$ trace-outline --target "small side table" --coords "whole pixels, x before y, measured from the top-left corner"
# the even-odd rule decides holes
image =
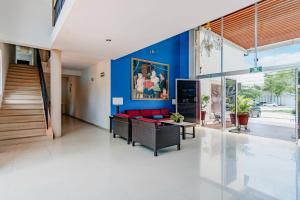
[[[193,133],[192,131],[193,138],[197,137],[195,135],[195,131],[196,123],[184,122],[177,123],[172,120],[167,120],[169,121],[162,121],[162,123],[171,124],[177,125],[181,127],[182,129],[182,139],[185,140],[186,138],[186,134],[190,134],[191,133],[187,133],[186,130],[188,128],[193,128]]]
[[[112,121],[114,117],[115,116],[109,116],[110,120],[110,123],[109,132],[112,133]]]

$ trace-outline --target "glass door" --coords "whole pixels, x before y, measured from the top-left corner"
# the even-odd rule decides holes
[[[201,79],[201,122],[202,126],[215,129],[224,129],[233,133],[243,133],[268,138],[278,139],[293,142],[297,141],[300,135],[300,131],[298,127],[300,108],[300,102],[298,97],[300,94],[300,78],[298,81],[298,71],[295,69],[288,69],[288,65],[286,69],[264,68],[265,72],[249,73],[248,71],[238,74],[236,72],[228,73],[224,77],[218,76],[206,78]],[[222,108],[222,94],[225,95],[224,106]],[[221,83],[224,79],[224,84]],[[224,121],[222,119],[223,115]]]
[[[294,141],[298,138],[297,129],[297,122],[296,113],[299,113],[296,99],[297,99],[296,74],[295,69],[270,71],[270,68],[268,72],[253,73],[249,73],[227,76],[225,80],[226,106],[225,111],[226,122],[225,124],[228,131],[236,133],[243,133],[258,136],[289,141]]]
[[[237,127],[237,82],[235,79],[229,78],[225,78],[225,93],[226,97],[225,112],[225,128],[229,130]]]
[[[201,125],[208,128],[219,129],[221,130],[223,128],[222,123],[222,78],[220,77],[211,77],[213,78],[209,78],[201,79]]]

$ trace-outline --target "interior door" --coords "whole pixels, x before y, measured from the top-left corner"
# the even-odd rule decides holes
[[[177,80],[177,112],[183,115],[185,119],[183,120],[185,121],[199,124],[200,122],[200,81],[198,80]]]

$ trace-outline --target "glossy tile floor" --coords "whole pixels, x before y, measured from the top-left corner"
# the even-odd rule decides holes
[[[294,144],[288,142],[243,135],[229,134],[223,134],[218,131],[207,129],[197,129],[197,139],[188,138],[182,142],[182,151],[177,151],[175,147],[160,151],[159,156],[154,158],[152,151],[140,146],[134,147],[127,145],[125,141],[119,138],[113,139],[111,135],[106,131],[70,118],[64,117],[64,137],[48,142],[13,146],[0,148],[0,200],[7,200],[128,200],[202,200],[269,200],[274,199],[295,200],[299,191],[299,148]]]

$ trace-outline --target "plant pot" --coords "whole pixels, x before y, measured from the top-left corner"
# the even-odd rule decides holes
[[[238,116],[238,121],[239,125],[247,126],[248,124],[249,117],[249,113],[239,113]]]
[[[234,113],[230,113],[230,117],[231,123],[232,125],[236,125],[236,114]]]
[[[201,120],[204,121],[205,120],[206,112],[207,111],[201,111]]]

